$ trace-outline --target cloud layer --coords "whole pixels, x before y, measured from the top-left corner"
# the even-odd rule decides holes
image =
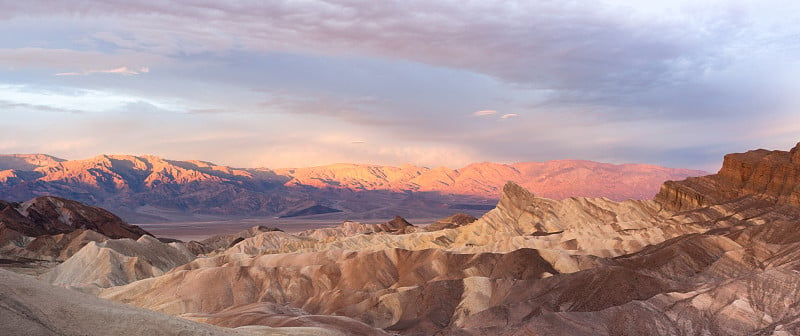
[[[575,158],[715,169],[724,153],[756,147],[787,147],[800,140],[797,130],[782,126],[797,119],[800,31],[795,22],[800,15],[800,5],[791,1],[713,1],[709,2],[677,1],[650,4],[637,1],[592,2],[510,1],[505,2],[321,0],[314,1],[214,2],[132,0],[121,3],[100,1],[36,3],[0,1],[0,28],[9,33],[0,38],[1,85],[16,88],[1,95],[3,112],[14,120],[0,140],[1,152],[46,151],[68,157],[115,151],[198,158],[236,165],[302,165],[355,160],[387,164],[410,163],[457,166],[469,161],[520,161]],[[58,139],[33,135],[28,119],[37,113],[56,114]],[[85,128],[116,123],[140,125],[130,128]],[[212,122],[220,137],[196,137],[210,132],[206,122]],[[52,151],[53,141],[71,144]],[[154,137],[143,142],[135,137],[143,133]]]

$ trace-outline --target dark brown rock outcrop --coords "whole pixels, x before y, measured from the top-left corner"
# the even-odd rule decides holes
[[[377,224],[376,228],[376,232],[384,232],[396,234],[404,234],[408,232],[413,230],[414,225],[409,222],[405,219],[400,216],[395,216],[395,218],[385,223],[381,224]]]
[[[776,203],[796,206],[800,206],[800,144],[789,151],[759,149],[742,153],[729,154],[725,156],[722,167],[717,174],[700,177],[694,177],[681,181],[669,181],[664,184],[655,199],[663,204],[667,209],[682,211],[720,203],[740,197],[751,195],[772,200]]]
[[[137,226],[128,224],[120,218],[112,213],[103,209],[86,205],[79,202],[51,196],[45,196],[36,198],[20,204],[4,202],[0,203],[0,222],[7,229],[13,230],[30,237],[68,233],[79,229],[95,231],[110,238],[126,238],[137,239],[143,235],[150,235],[149,233]]]
[[[458,213],[453,215],[435,222],[426,227],[426,231],[436,231],[446,229],[454,228],[466,225],[472,223],[478,219],[468,214],[462,213]]]

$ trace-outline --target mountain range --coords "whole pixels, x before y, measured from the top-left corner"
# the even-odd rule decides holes
[[[42,154],[0,155],[0,199],[23,201],[37,196],[48,195],[63,197],[106,208],[130,221],[145,222],[203,218],[273,216],[324,216],[328,218],[384,218],[399,214],[414,218],[434,218],[452,214],[455,209],[479,215],[492,208],[506,182],[513,181],[543,197],[561,199],[574,196],[605,197],[612,200],[645,199],[654,196],[662,182],[707,174],[703,171],[670,168],[641,164],[626,164],[618,165],[577,160],[566,160],[507,164],[477,163],[458,169],[442,167],[430,168],[408,165],[398,167],[356,164],[337,164],[315,167],[274,169],[260,168],[234,168],[201,161],[175,161],[153,156],[103,155],[84,160],[65,160]]]
[[[23,203],[4,203],[0,237],[0,266],[28,276],[0,269],[0,324],[9,334],[82,335],[172,334],[179,332],[208,335],[644,335],[799,335],[800,327],[800,143],[790,151],[758,150],[727,155],[718,174],[665,182],[653,199],[616,201],[598,197],[541,198],[512,181],[505,184],[496,207],[478,219],[457,214],[427,226],[415,225],[399,217],[378,225],[346,221],[337,227],[317,229],[291,234],[264,226],[195,242],[160,240],[95,208],[58,199],[39,198]],[[85,225],[70,214],[94,213],[111,227]],[[134,237],[113,239],[98,231],[119,232],[123,229]],[[58,226],[57,233],[43,229]]]

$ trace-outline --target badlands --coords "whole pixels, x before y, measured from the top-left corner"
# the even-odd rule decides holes
[[[430,225],[416,225],[398,217],[379,225],[346,221],[339,226],[291,234],[271,228],[257,227],[235,234],[188,242],[155,237],[101,209],[54,197],[37,198],[23,203],[0,203],[0,260],[5,270],[0,270],[0,324],[10,335],[280,335],[284,334],[343,335],[800,335],[800,144],[789,152],[760,150],[727,155],[718,174],[666,182],[652,200],[613,201],[606,198],[569,197],[559,200],[537,197],[515,182],[506,183],[496,207],[478,219],[460,213]]]

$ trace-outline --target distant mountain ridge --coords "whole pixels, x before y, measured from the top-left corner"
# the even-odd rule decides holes
[[[513,181],[543,197],[558,199],[574,196],[605,197],[615,200],[652,198],[664,181],[708,174],[697,170],[667,168],[643,164],[628,164],[618,165],[578,160],[565,160],[508,164],[488,163],[475,163],[459,169],[433,168],[405,165],[399,167],[357,164],[335,164],[317,167],[272,169],[264,168],[234,168],[201,161],[174,161],[155,156],[103,155],[83,160],[64,160],[41,154],[0,155],[0,199],[24,200],[43,195],[51,195],[69,198],[110,209],[129,220],[154,221],[168,219],[164,213],[217,215],[222,216],[278,216],[322,206],[342,211],[335,216],[350,218],[382,218],[400,215],[408,217],[450,215],[454,204],[491,204],[498,199],[506,182]]]
[[[661,182],[668,180],[709,174],[698,170],[668,168],[644,164],[625,164],[619,165],[581,160],[556,160],[544,162],[525,162],[510,164],[503,164],[487,162],[471,164],[456,170],[443,167],[433,169],[409,165],[399,167],[350,164],[337,164],[315,167],[274,170],[277,175],[292,177],[286,184],[295,185],[306,185],[322,188],[347,188],[357,190],[409,190],[423,192],[441,192],[449,194],[471,195],[497,199],[505,183],[511,181],[533,190],[538,195],[550,198],[563,198],[575,196],[604,197],[616,200],[650,198],[656,194]]]

